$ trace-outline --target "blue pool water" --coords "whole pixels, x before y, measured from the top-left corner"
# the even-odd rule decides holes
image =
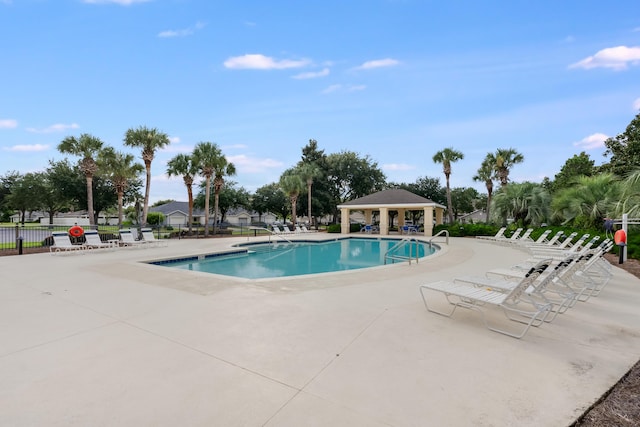
[[[255,244],[245,246],[236,253],[225,255],[209,255],[176,260],[170,260],[153,263],[164,266],[188,270],[212,273],[250,279],[282,277],[331,272],[358,269],[384,265],[385,253],[399,242],[398,240],[388,239],[369,239],[347,238],[325,242],[304,242]],[[415,256],[416,245],[405,245],[392,253],[402,256]],[[430,255],[438,249],[420,242],[417,247],[419,257]],[[387,264],[393,263],[393,260],[388,260]]]

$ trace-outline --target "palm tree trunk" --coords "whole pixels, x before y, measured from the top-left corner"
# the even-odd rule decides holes
[[[210,177],[207,177],[206,181],[205,200],[205,237],[208,236],[209,232],[209,217],[210,195]]]
[[[453,216],[452,203],[450,186],[450,182],[449,175],[447,175],[446,178],[446,186],[447,200],[448,208],[449,224],[453,224],[454,220]]]
[[[312,186],[309,182],[308,185],[308,218],[310,227],[312,225],[312,221],[311,217],[312,213],[311,202],[312,204],[311,190]]]
[[[194,205],[192,187],[193,186],[189,185],[187,186],[188,192],[188,205],[189,203],[188,211],[189,209],[188,216],[188,235],[192,235],[193,212],[193,203]]]
[[[215,191],[214,200],[214,234],[218,233],[217,232],[218,213],[219,201],[219,191]]]
[[[95,225],[95,221],[93,205],[93,201],[92,180],[92,176],[87,174],[86,178],[87,192],[88,217],[89,216],[90,225],[94,226]]]
[[[142,225],[146,226],[147,222],[147,218],[149,201],[150,190],[151,170],[151,162],[145,162],[146,172],[146,178],[145,195],[143,208]]]
[[[118,228],[121,228],[122,224],[123,214],[123,191],[118,191],[117,195],[118,213]]]

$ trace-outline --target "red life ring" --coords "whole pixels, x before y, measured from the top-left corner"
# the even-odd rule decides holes
[[[85,233],[84,232],[83,228],[77,225],[75,225],[69,229],[69,234],[74,237],[79,237],[83,235]]]
[[[626,244],[626,235],[625,231],[621,229],[621,230],[616,231],[614,235],[614,241],[616,245],[622,245]]]

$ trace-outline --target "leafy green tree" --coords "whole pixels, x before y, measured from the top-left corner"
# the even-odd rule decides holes
[[[631,172],[621,183],[621,199],[616,205],[616,216],[626,213],[632,217],[638,217],[640,214],[640,167]]]
[[[451,190],[451,194],[454,217],[455,221],[457,221],[460,215],[472,212],[475,210],[475,202],[478,197],[478,191],[471,187],[458,187]]]
[[[193,161],[199,171],[206,179],[205,210],[205,236],[209,235],[209,209],[211,180],[213,176],[213,186],[215,194],[214,215],[214,235],[217,228],[217,219],[219,200],[219,194],[224,185],[224,176],[231,176],[235,175],[235,166],[231,163],[229,163],[216,144],[209,142],[200,142],[195,147],[193,153]]]
[[[610,158],[608,165],[603,165],[603,169],[620,177],[625,177],[636,169],[640,163],[640,113],[638,113],[626,128],[624,132],[619,134],[615,137],[609,138],[604,142],[606,149],[604,156]]]
[[[104,144],[100,139],[91,135],[84,133],[78,138],[71,136],[67,137],[58,145],[57,149],[62,153],[81,157],[79,166],[86,179],[86,192],[87,208],[90,224],[95,226],[96,216],[94,210],[93,183],[94,176],[98,170],[98,166],[95,159],[102,148]]]
[[[330,191],[333,200],[334,222],[338,216],[337,205],[381,190],[385,184],[385,175],[379,168],[377,162],[372,161],[369,156],[360,157],[356,152],[344,151],[339,153],[331,154],[327,157],[327,179],[331,186]]]
[[[41,194],[43,193],[42,186],[43,173],[27,173],[17,178],[13,183],[10,189],[10,193],[6,198],[9,205],[20,213],[21,219],[20,221],[23,225],[25,222],[26,212],[30,212],[41,209],[42,205]]]
[[[286,196],[276,183],[272,183],[258,188],[253,195],[251,202],[251,206],[260,216],[265,213],[271,212],[280,216],[285,219],[289,211],[289,202]]]
[[[0,177],[0,201],[1,217],[0,221],[4,222],[9,221],[9,217],[13,214],[13,210],[9,204],[8,198],[11,192],[11,188],[14,183],[23,176],[19,172],[15,171],[11,171]]]
[[[596,173],[596,169],[594,165],[594,161],[590,159],[589,155],[582,151],[581,153],[572,157],[565,162],[560,171],[555,177],[552,186],[554,192],[572,185],[577,177],[582,176],[591,176]]]
[[[279,185],[281,189],[289,198],[291,205],[291,210],[292,222],[296,224],[297,215],[296,210],[297,200],[300,193],[304,188],[304,183],[300,176],[295,169],[289,169],[282,174],[279,181]]]
[[[161,149],[170,144],[169,136],[155,128],[148,128],[145,126],[141,126],[135,129],[131,128],[125,133],[124,142],[125,146],[142,148],[142,158],[145,165],[146,173],[146,180],[144,201],[142,217],[141,221],[144,226],[147,222],[147,218],[149,203],[151,175],[151,165],[157,150]]]
[[[511,217],[517,223],[525,227],[531,224],[539,224],[546,221],[549,215],[549,207],[551,198],[549,194],[540,184],[527,182],[508,185],[500,189],[494,197],[492,208],[496,215],[506,218]]]
[[[167,174],[169,177],[176,176],[182,176],[185,185],[187,189],[188,195],[188,234],[192,235],[193,211],[194,203],[193,188],[193,184],[195,177],[198,173],[198,169],[193,160],[192,156],[185,154],[178,154],[167,162]]]
[[[415,183],[390,183],[386,185],[386,188],[395,188],[404,189],[413,193],[419,195],[439,204],[446,205],[446,191],[440,184],[439,178],[425,177],[419,177]]]
[[[130,154],[119,152],[111,147],[107,147],[100,152],[98,159],[98,163],[101,170],[101,175],[112,183],[117,196],[118,216],[118,226],[121,227],[123,220],[123,214],[124,196],[125,192],[132,182],[136,180],[140,174],[144,171],[144,167],[140,164],[135,162],[134,156]]]
[[[50,160],[49,165],[42,177],[42,192],[41,197],[42,203],[42,207],[49,215],[49,223],[53,225],[53,220],[56,213],[64,211],[77,204],[74,199],[73,195],[76,189],[84,185],[77,172],[66,159],[59,161]]]
[[[241,208],[249,210],[251,209],[250,194],[244,187],[238,187],[236,182],[228,181],[220,192],[219,201],[219,207],[222,221],[225,221],[227,213],[230,209],[241,209]]]
[[[493,155],[488,154],[482,162],[480,167],[477,171],[476,175],[474,175],[472,179],[477,182],[483,182],[487,190],[486,213],[486,222],[489,223],[490,221],[490,208],[492,200],[493,190],[493,182],[495,175],[495,160]]]
[[[578,177],[573,185],[558,191],[555,195],[551,205],[554,213],[554,217],[563,219],[565,223],[571,223],[575,226],[596,227],[600,226],[605,217],[613,216],[622,194],[622,186],[618,178],[610,173],[602,173],[591,177],[583,176]]]
[[[447,207],[449,218],[449,222],[453,224],[454,220],[453,207],[452,202],[450,185],[451,165],[453,163],[464,158],[463,153],[452,148],[446,148],[437,152],[432,158],[435,163],[441,163],[443,166],[443,170],[446,180]]]

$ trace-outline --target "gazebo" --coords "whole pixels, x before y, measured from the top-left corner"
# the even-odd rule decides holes
[[[432,224],[442,224],[445,207],[431,200],[402,189],[390,189],[378,192],[356,199],[337,206],[341,212],[341,232],[345,234],[350,232],[350,215],[351,211],[363,211],[366,223],[371,224],[373,212],[378,211],[380,214],[380,235],[389,235],[389,211],[397,211],[398,215],[398,224],[401,228],[404,224],[405,211],[419,210],[423,210],[424,214],[424,236],[432,236],[433,229]]]

